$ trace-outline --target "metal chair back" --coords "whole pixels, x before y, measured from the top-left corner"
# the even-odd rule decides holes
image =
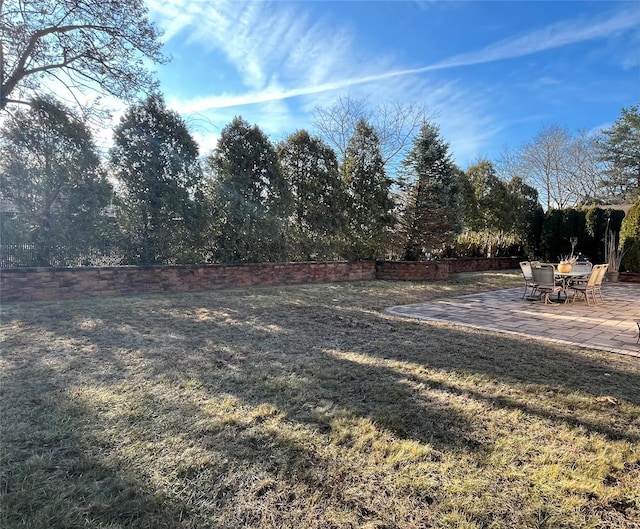
[[[538,285],[546,287],[555,287],[555,271],[553,265],[540,263],[531,267],[533,279]]]
[[[591,273],[593,268],[593,264],[587,261],[583,261],[581,262],[576,262],[572,267],[572,272],[580,272],[585,274],[585,276]]]
[[[588,282],[588,286],[594,287],[601,285],[604,279],[606,272],[608,268],[608,264],[602,264],[593,266],[593,270]]]
[[[531,263],[528,261],[523,261],[519,263],[524,279],[528,281],[532,279],[533,278],[532,271]]]

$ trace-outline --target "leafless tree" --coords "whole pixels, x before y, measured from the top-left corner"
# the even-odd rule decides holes
[[[415,134],[429,117],[424,106],[419,104],[394,101],[383,103],[373,108],[368,105],[367,99],[355,99],[348,96],[338,97],[329,107],[316,107],[314,113],[314,126],[323,140],[335,150],[340,162],[344,159],[348,144],[354,133],[357,123],[363,119],[374,128],[380,141],[381,151],[386,170],[390,174],[395,172],[394,168],[397,160],[409,145]]]
[[[129,100],[141,91],[148,92],[154,89],[156,84],[145,62],[161,63],[167,59],[160,52],[159,32],[148,20],[144,0],[0,0],[0,110],[13,103],[26,103],[35,93],[48,91],[46,85],[63,85],[75,101],[81,105],[81,95],[91,91]]]
[[[550,125],[542,128],[534,138],[527,142],[517,151],[505,151],[497,164],[500,174],[508,179],[518,176],[539,191],[541,201],[547,209],[572,207],[592,202],[598,196],[598,186],[601,176],[601,166],[597,159],[595,138],[583,132],[573,136],[567,128],[556,125]]]
[[[317,130],[319,135],[328,145],[334,149],[338,157],[339,162],[342,163],[350,140],[355,130],[357,122],[363,119],[369,123],[371,120],[371,113],[368,107],[366,99],[354,99],[349,96],[344,96],[336,99],[330,106],[326,107],[317,106],[314,110],[314,126]]]
[[[572,192],[578,203],[587,204],[598,198],[601,193],[601,188],[600,183],[602,176],[603,166],[598,157],[598,137],[581,131],[571,142],[570,155],[570,164],[568,164],[569,177],[567,184],[568,189]]]

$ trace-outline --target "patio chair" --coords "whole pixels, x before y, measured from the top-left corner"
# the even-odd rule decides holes
[[[597,304],[596,294],[599,294],[602,301],[604,301],[600,287],[608,266],[609,265],[603,264],[601,265],[594,265],[592,271],[586,283],[576,283],[569,286],[570,289],[573,290],[573,295],[571,301],[574,302],[578,293],[584,296],[588,305],[590,305],[590,299],[592,299],[594,304]]]
[[[575,284],[586,283],[592,271],[593,266],[591,262],[587,261],[579,261],[573,264],[571,272],[574,273],[583,273],[585,277],[572,277],[568,278],[568,286]]]
[[[524,290],[522,298],[525,298],[527,295],[527,289],[530,288],[531,290],[529,296],[533,297],[537,289],[537,285],[533,281],[532,269],[530,261],[523,261],[519,263],[522,273],[525,284]]]
[[[596,280],[595,287],[595,293],[599,296],[601,301],[604,302],[604,298],[602,292],[602,284],[609,266],[608,264],[601,264],[600,267],[599,275]]]
[[[536,291],[539,292],[539,297],[543,295],[545,303],[546,304],[550,303],[550,295],[558,292],[558,298],[561,291],[564,291],[562,284],[558,284],[555,278],[555,270],[553,265],[549,264],[538,263],[531,266],[533,281],[537,286]]]
[[[580,261],[573,264],[571,272],[579,272],[583,273],[587,276],[591,273],[593,266],[591,262],[587,261]]]

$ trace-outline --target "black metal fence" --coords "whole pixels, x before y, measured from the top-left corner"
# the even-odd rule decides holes
[[[116,266],[121,264],[123,256],[119,250],[114,248],[113,244],[108,241],[99,242],[89,247],[71,244],[59,245],[47,248],[37,247],[34,243],[17,240],[7,240],[6,235],[0,242],[0,268],[34,267],[41,266],[59,267],[76,266]]]
[[[0,268],[9,268],[25,266],[33,266],[36,261],[36,255],[35,246],[30,243],[4,243],[0,244]]]

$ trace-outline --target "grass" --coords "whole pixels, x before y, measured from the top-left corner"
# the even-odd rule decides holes
[[[2,306],[0,527],[9,528],[471,528],[640,528],[640,364],[637,359],[394,316],[384,312],[384,307],[521,284],[517,273],[466,273],[439,283],[364,282],[8,305]]]

